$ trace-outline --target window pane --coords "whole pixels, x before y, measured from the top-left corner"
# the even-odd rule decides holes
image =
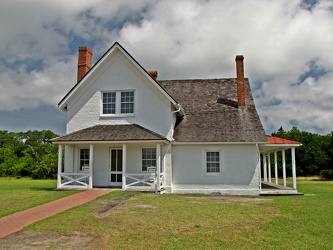
[[[103,103],[103,114],[115,114],[116,96],[116,92],[105,92],[107,93],[103,93],[103,99],[102,97]]]
[[[118,159],[117,164],[117,171],[122,171],[122,150],[118,150],[117,153],[117,161]]]
[[[80,160],[79,158],[80,166],[80,170],[82,170],[82,167],[85,166],[89,166],[89,149],[80,149]]]
[[[121,113],[134,113],[134,92],[132,91],[128,92],[121,92]]]
[[[122,182],[122,174],[117,174],[117,182]]]
[[[206,152],[206,164],[207,172],[210,173],[216,173],[220,172],[220,161],[219,152]]]
[[[111,171],[116,171],[116,165],[117,159],[116,150],[112,150],[111,153]]]
[[[145,171],[147,170],[147,167],[152,167],[150,166],[156,167],[156,148],[143,148],[142,151],[142,170]]]

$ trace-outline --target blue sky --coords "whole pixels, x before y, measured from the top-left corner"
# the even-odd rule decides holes
[[[160,79],[214,78],[235,77],[235,64],[234,59],[237,54],[243,54],[245,58],[245,75],[250,78],[256,105],[266,132],[270,133],[282,126],[286,129],[296,126],[303,130],[324,134],[330,133],[333,129],[333,55],[333,0],[281,0],[277,1],[263,0],[250,1],[244,0],[185,0],[181,1],[145,0],[138,1],[126,0],[81,0],[79,5],[77,1],[59,0],[50,1],[40,0],[6,0],[0,2],[0,130],[23,131],[34,129],[49,129],[59,134],[64,134],[66,118],[64,113],[57,109],[57,104],[76,82],[77,50],[80,45],[88,45],[94,51],[94,61],[98,60],[113,43],[117,41],[146,69],[158,69]]]

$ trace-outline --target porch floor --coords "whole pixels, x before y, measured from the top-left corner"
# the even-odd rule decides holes
[[[261,185],[261,190],[260,195],[263,196],[278,196],[297,195],[304,195],[304,194],[299,192],[295,189],[289,187],[285,187],[281,185],[277,185],[274,183],[262,182]]]

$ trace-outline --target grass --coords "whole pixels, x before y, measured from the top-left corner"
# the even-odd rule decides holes
[[[191,195],[159,195],[144,193],[114,191],[93,201],[69,210],[28,226],[26,230],[46,233],[51,232],[66,234],[73,232],[79,232],[93,234],[96,238],[96,249],[147,249],[151,248],[160,249],[283,249],[331,249],[333,242],[333,228],[332,224],[333,212],[333,182],[309,181],[298,182],[298,190],[306,194],[302,196],[264,197],[238,197]]]
[[[1,217],[20,211],[58,199],[79,192],[77,191],[59,191],[55,190],[56,186],[56,180],[33,180],[29,178],[23,178],[19,179],[13,178],[0,178],[0,185],[1,189],[0,196],[0,217]]]

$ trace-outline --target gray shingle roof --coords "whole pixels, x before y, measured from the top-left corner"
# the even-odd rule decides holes
[[[186,114],[177,125],[174,132],[174,139],[179,142],[268,142],[265,133],[255,107],[248,79],[245,80],[246,102],[246,107],[242,109],[238,109],[237,104],[237,88],[236,79],[231,78],[229,79],[212,79],[174,80],[158,81],[161,86],[182,106]]]
[[[145,140],[166,140],[166,138],[158,134],[136,124],[129,124],[127,125],[98,125],[84,129],[53,139],[52,138],[52,142],[59,142],[82,141],[122,141]]]

